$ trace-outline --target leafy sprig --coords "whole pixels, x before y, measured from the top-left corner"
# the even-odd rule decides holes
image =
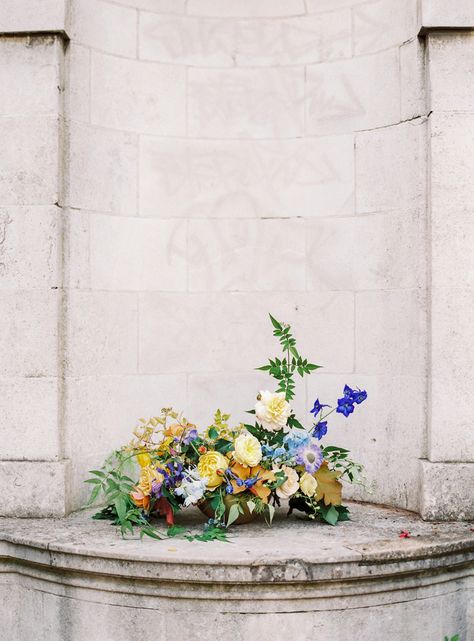
[[[272,315],[268,315],[274,328],[273,335],[278,338],[283,352],[283,357],[270,358],[268,364],[255,368],[262,371],[267,371],[278,383],[278,387],[277,392],[284,392],[286,400],[290,402],[294,397],[295,382],[294,377],[297,372],[302,378],[322,366],[311,363],[300,355],[296,346],[296,341],[292,334],[290,325],[278,321]]]

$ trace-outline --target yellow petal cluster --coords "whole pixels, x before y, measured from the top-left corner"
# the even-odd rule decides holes
[[[258,439],[248,432],[245,432],[237,437],[234,444],[234,451],[233,455],[235,460],[242,465],[250,467],[254,467],[258,465],[262,458],[262,451],[260,443]]]
[[[229,465],[229,461],[224,455],[219,452],[211,450],[201,456],[198,463],[198,471],[201,477],[202,478],[208,478],[207,488],[213,489],[221,485],[224,479],[223,474]],[[222,473],[218,475],[218,471]]]
[[[300,489],[306,496],[311,497],[316,493],[317,483],[316,479],[312,475],[307,472],[305,472],[302,476],[300,480]]]

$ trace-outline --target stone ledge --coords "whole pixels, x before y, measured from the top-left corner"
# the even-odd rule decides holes
[[[162,541],[122,539],[108,522],[92,521],[89,512],[76,513],[64,519],[0,519],[0,552],[2,557],[23,565],[44,566],[61,571],[82,572],[134,579],[149,578],[154,575],[152,568],[160,566],[159,579],[167,581],[235,584],[248,581],[254,583],[305,582],[373,578],[375,565],[379,578],[464,566],[474,560],[474,534],[467,523],[426,523],[412,513],[378,506],[352,503],[351,508],[353,521],[340,524],[334,528],[312,523],[293,517],[287,520],[282,509],[278,512],[272,529],[258,521],[250,525],[234,528],[233,544],[188,542],[180,539],[169,539]],[[199,531],[204,518],[199,511],[191,510],[179,520],[193,531]],[[399,538],[400,530],[408,530],[412,535],[407,539]]]
[[[63,519],[0,519],[0,641],[113,641],[124,641],[133,638],[153,638],[159,641],[186,636],[191,641],[243,641],[253,637],[263,641],[312,641],[318,633],[336,641],[363,639],[441,641],[444,634],[459,633],[461,641],[469,638],[469,587],[474,565],[474,534],[467,523],[426,523],[412,513],[372,505],[350,504],[353,520],[333,528],[293,518],[287,520],[280,509],[271,529],[259,522],[235,528],[232,543],[192,543],[182,540],[122,540],[110,523],[90,521],[90,512],[77,513]],[[200,531],[204,517],[191,509],[180,521],[192,530]],[[411,538],[399,539],[400,530],[409,530]]]

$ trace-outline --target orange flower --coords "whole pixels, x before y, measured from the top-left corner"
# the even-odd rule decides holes
[[[266,481],[275,481],[275,476],[274,472],[270,470],[266,470],[260,465],[250,468],[235,462],[232,466],[232,472],[242,480],[246,480],[252,477],[252,478],[258,475],[258,481],[249,489],[252,493],[259,497],[262,501],[267,502],[271,492],[269,488],[262,484]],[[247,490],[246,485],[239,486],[235,480],[232,480],[231,483],[235,494],[237,494]]]
[[[130,496],[132,500],[136,506],[145,510],[149,509],[150,501],[150,497],[144,494],[142,490],[136,489],[135,491],[131,492]]]
[[[177,423],[171,425],[165,430],[164,431],[164,435],[170,437],[180,437],[182,434],[185,428],[183,425]]]

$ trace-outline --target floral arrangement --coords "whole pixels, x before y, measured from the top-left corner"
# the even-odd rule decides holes
[[[88,505],[93,505],[103,494],[107,506],[93,517],[111,520],[120,527],[122,535],[132,534],[137,527],[141,536],[147,535],[154,538],[181,535],[189,539],[208,540],[226,540],[226,531],[229,526],[249,521],[261,514],[271,524],[276,506],[288,500],[289,514],[294,510],[302,511],[311,519],[333,524],[349,519],[349,511],[342,503],[342,481],[359,482],[362,466],[350,460],[348,449],[320,443],[328,431],[328,418],[334,411],[348,418],[367,397],[366,391],[345,386],[335,408],[316,400],[309,412],[313,419],[310,429],[306,429],[296,416],[292,407],[295,390],[295,376],[304,377],[321,367],[309,362],[299,354],[290,327],[270,316],[274,335],[279,341],[283,353],[257,369],[267,372],[278,382],[276,391],[259,391],[254,409],[248,412],[256,418],[252,423],[229,426],[230,416],[217,410],[212,424],[202,432],[173,408],[164,408],[158,416],[140,420],[131,442],[111,455],[100,470],[93,470],[87,482],[93,486]],[[175,514],[191,505],[197,505],[208,518],[202,534],[193,536],[183,527],[175,524]],[[150,522],[153,515],[165,517],[168,528],[164,535]]]

